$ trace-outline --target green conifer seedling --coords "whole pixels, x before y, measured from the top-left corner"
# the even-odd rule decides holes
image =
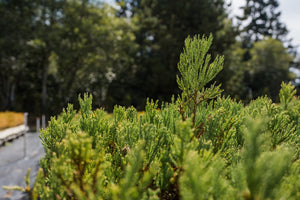
[[[177,81],[179,88],[183,91],[180,100],[180,111],[183,120],[191,114],[192,114],[192,118],[193,128],[195,125],[196,113],[197,107],[200,103],[206,100],[216,98],[222,91],[220,89],[220,85],[216,86],[213,83],[210,88],[203,88],[208,83],[221,71],[223,67],[224,57],[217,56],[213,62],[211,62],[211,56],[208,51],[212,43],[213,38],[211,34],[207,39],[204,35],[202,38],[198,35],[197,35],[192,38],[188,37],[185,41],[185,46],[183,51],[180,56],[180,60],[178,64],[178,68],[181,76],[177,76]]]
[[[296,89],[295,88],[291,83],[287,84],[286,84],[283,82],[282,82],[280,91],[279,95],[280,101],[283,105],[285,110],[286,108],[287,110],[287,108],[289,104],[293,99],[296,93]]]

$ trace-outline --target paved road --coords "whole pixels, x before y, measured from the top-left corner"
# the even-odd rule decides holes
[[[30,174],[31,184],[33,184],[36,175],[39,168],[39,161],[44,155],[44,150],[37,133],[28,133],[23,136],[4,146],[0,147],[0,200],[5,200],[3,199],[12,200],[22,199],[25,195],[21,192],[15,191],[10,191],[8,192],[2,188],[3,185],[8,186],[14,186],[16,185],[25,187],[24,177],[26,176],[27,170],[29,168],[31,168],[31,176]]]

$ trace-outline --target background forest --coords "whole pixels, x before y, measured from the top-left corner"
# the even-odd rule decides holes
[[[180,94],[176,83],[177,65],[185,38],[196,34],[205,35],[212,33],[214,40],[211,52],[212,56],[225,55],[224,68],[214,81],[221,84],[225,94],[247,103],[251,99],[267,94],[273,101],[277,101],[281,82],[294,80],[297,76],[289,71],[291,67],[297,68],[295,48],[287,35],[289,30],[280,20],[280,8],[277,0],[247,0],[242,8],[243,14],[229,18],[230,7],[229,0],[116,0],[113,4],[106,1],[84,0],[0,0],[0,111],[9,110],[51,115],[57,114],[69,103],[77,103],[78,94],[88,92],[92,94],[94,107],[103,107],[109,111],[117,104],[127,106],[132,105],[140,110],[144,109],[147,97],[170,102],[171,94]],[[234,17],[237,23],[232,23]]]

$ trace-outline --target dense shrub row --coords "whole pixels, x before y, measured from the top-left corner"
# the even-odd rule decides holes
[[[220,87],[213,84],[208,88],[203,88],[222,69],[223,57],[217,57],[212,63],[207,52],[211,44],[212,38],[193,37],[186,40],[184,51],[181,55],[178,67],[181,74],[177,79],[182,93],[179,97],[172,99],[171,103],[161,103],[160,107],[156,101],[148,100],[144,115],[138,115],[136,108],[115,106],[113,115],[109,115],[102,109],[92,110],[92,97],[86,94],[83,98],[79,97],[80,109],[77,113],[70,104],[58,117],[52,118],[47,129],[41,132],[40,136],[46,152],[45,157],[40,162],[42,168],[39,172],[32,193],[33,199],[68,199],[191,199],[300,199],[300,167],[299,154],[300,132],[300,100],[294,97],[295,90],[292,85],[283,83],[279,96],[281,103],[275,104],[267,97],[261,97],[246,106],[228,97],[220,97]]]

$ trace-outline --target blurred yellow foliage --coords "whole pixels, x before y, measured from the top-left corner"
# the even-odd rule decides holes
[[[22,113],[11,112],[5,111],[7,112],[0,112],[0,130],[5,129],[7,128],[16,126],[21,125],[24,123],[24,114]]]

